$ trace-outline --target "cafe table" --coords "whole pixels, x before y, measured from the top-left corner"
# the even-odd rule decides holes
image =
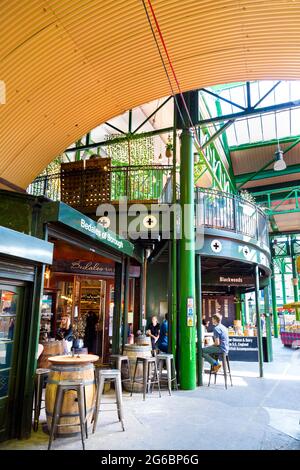
[[[52,419],[55,401],[57,386],[60,381],[76,381],[80,380],[83,384],[85,389],[87,422],[90,423],[92,417],[95,401],[96,387],[94,369],[94,362],[99,361],[99,356],[91,354],[75,354],[74,356],[70,355],[65,355],[53,356],[49,358],[51,364],[49,376],[46,388],[45,400],[48,429],[51,429]],[[71,436],[80,432],[80,425],[78,404],[76,391],[69,390],[65,392],[61,411],[59,424],[69,426],[62,426],[58,427],[58,436],[63,437]]]

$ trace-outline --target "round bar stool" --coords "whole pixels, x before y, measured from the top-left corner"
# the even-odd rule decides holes
[[[135,368],[132,382],[131,395],[132,396],[134,385],[134,383],[143,383],[143,400],[145,400],[147,390],[157,383],[159,392],[159,397],[161,397],[160,386],[160,382],[157,365],[157,360],[156,356],[154,357],[137,357],[136,360]],[[140,379],[136,380],[136,373],[139,363],[142,363],[143,367],[143,376],[142,380]],[[152,377],[152,365],[154,365],[154,373]]]
[[[92,420],[93,422],[93,434],[96,429],[101,402],[102,394],[103,396],[105,382],[109,381],[115,383],[115,392],[117,408],[118,418],[121,423],[122,430],[125,431],[124,423],[123,410],[122,394],[121,375],[120,370],[116,369],[103,369],[97,368],[95,371],[97,388],[96,395],[96,401]],[[110,411],[109,409],[104,411]],[[106,402],[102,404],[107,404]]]
[[[231,377],[230,378],[231,386],[233,386],[231,374],[229,359],[228,354],[224,353],[219,353],[221,354],[212,355],[212,357],[215,357],[216,361],[220,356],[221,358],[223,370],[223,374],[218,374],[224,376],[225,388],[226,390],[227,388],[227,376]],[[215,377],[214,383],[216,384],[217,374],[219,372],[214,372],[213,370],[213,366],[211,366],[210,370],[208,386],[210,386],[211,376],[214,373]]]
[[[128,356],[124,355],[117,354],[114,354],[110,355],[110,362],[112,365],[113,366],[120,371],[121,375],[121,383],[126,382],[130,382],[131,384],[130,368],[130,364]],[[126,364],[128,369],[128,378],[123,378],[122,380],[122,365],[125,361]]]
[[[50,369],[42,368],[38,368],[35,373],[34,384],[34,416],[33,429],[36,433],[38,430],[40,413],[41,409],[42,409],[41,404],[44,399],[42,398],[42,394],[45,382],[46,382],[48,378],[48,374],[50,373]]]
[[[69,380],[65,380],[58,382],[57,387],[54,407],[52,420],[49,438],[48,449],[50,451],[52,443],[55,438],[55,434],[59,426],[74,426],[74,424],[59,424],[59,420],[60,420],[63,402],[65,392],[72,390],[77,393],[77,399],[79,411],[81,437],[83,450],[85,450],[84,437],[84,433],[88,439],[86,408],[86,400],[85,389],[83,381],[77,380],[67,381]]]
[[[175,382],[175,387],[178,391],[177,376],[175,366],[174,358],[173,354],[161,353],[160,352],[157,356],[158,366],[160,378],[161,383],[162,381],[162,372],[164,364],[166,366],[167,374],[167,381],[168,385],[169,395],[171,395],[172,382]]]

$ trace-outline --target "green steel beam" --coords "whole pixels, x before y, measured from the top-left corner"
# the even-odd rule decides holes
[[[250,175],[246,177],[237,187],[238,190],[243,186],[250,181],[257,178],[255,177],[261,173],[275,161],[275,160],[274,156],[272,159],[257,171],[255,173],[247,174]],[[236,176],[236,178],[236,183],[238,180]]]
[[[259,99],[253,107],[256,108],[270,93],[282,82],[280,81],[279,81],[267,91],[263,97]]]
[[[231,104],[231,105],[240,109],[244,111],[247,109],[244,107],[234,102],[223,97],[222,96],[215,93],[210,90],[203,88],[200,91],[208,94],[215,97],[219,100],[221,100],[227,103],[227,104]]]
[[[225,123],[225,124],[211,136],[209,137],[207,141],[203,143],[202,148],[203,150],[211,144],[217,138],[225,132],[234,122],[234,120],[229,120],[229,121]]]
[[[258,172],[249,173],[238,175],[236,175],[235,180],[236,178],[236,183],[241,183],[245,184],[245,180],[248,178],[253,180],[257,180],[269,178],[272,178],[280,176],[293,174],[300,173],[300,164],[294,164],[296,165],[292,165],[288,166],[285,170],[278,171],[270,170],[263,171],[258,174],[256,173]],[[269,166],[271,163],[273,162],[269,162]]]
[[[230,152],[228,144],[227,135],[225,131],[222,135],[222,141],[224,150],[227,160],[229,167],[229,173],[232,180],[233,182],[234,180],[234,173],[231,159]],[[221,105],[220,104],[219,100],[216,100],[216,105],[217,115],[222,115]],[[220,125],[223,125],[223,122],[221,122]]]
[[[213,180],[213,186],[223,191],[228,191],[231,189],[233,193],[236,193],[236,189],[235,185],[234,178],[230,174],[230,165],[229,168],[229,173],[221,156],[219,154],[216,145],[215,147],[214,140],[207,148],[206,154],[203,157],[204,163],[206,164],[207,168],[211,175]],[[219,160],[222,167],[221,173],[221,177],[218,178],[216,175],[216,171],[215,166]],[[203,102],[207,112],[210,116],[210,111],[208,106],[204,97],[202,96],[199,102]],[[209,141],[211,136],[209,130],[205,127],[202,132],[207,136]],[[197,149],[201,158],[204,152],[200,153],[198,149]],[[221,139],[219,138],[220,145],[223,147]],[[205,159],[205,158],[209,160],[209,165]],[[227,159],[226,154],[224,149],[224,154]],[[225,133],[222,134],[225,135]]]
[[[135,129],[132,133],[134,134],[148,122],[161,108],[165,106],[173,96],[171,95],[158,107]]]
[[[104,122],[104,124],[108,126],[109,127],[110,127],[115,130],[119,133],[125,135],[126,135],[126,133],[117,127],[108,122]],[[87,146],[85,146],[89,148],[91,147]],[[97,146],[99,145],[98,143]]]
[[[128,134],[131,134],[132,132],[132,109],[129,110],[128,126]]]
[[[299,138],[295,140],[292,144],[285,149],[284,148],[283,154],[286,154],[287,153],[293,148],[300,142],[300,136]]]
[[[75,148],[73,149],[75,152],[75,161],[79,161],[80,159],[80,153],[81,139],[77,141],[76,140]]]
[[[173,127],[166,127],[168,128],[164,128],[146,132],[137,134],[133,134],[121,136],[110,140],[106,140],[98,142],[94,142],[88,145],[83,145],[79,147],[75,148],[69,148],[64,151],[67,152],[73,152],[77,150],[85,150],[91,148],[97,147],[108,146],[113,144],[127,142],[129,138],[130,139],[139,139],[172,132],[173,131]]]
[[[229,151],[232,152],[247,150],[250,150],[254,148],[272,146],[279,144],[292,143],[299,139],[300,138],[299,134],[295,136],[290,136],[278,139],[267,140],[265,141],[260,141],[252,143],[243,144],[235,146],[229,146]]]
[[[218,122],[222,121],[226,121],[230,119],[240,119],[249,116],[253,116],[253,115],[270,113],[282,110],[295,108],[300,106],[300,100],[289,101],[291,102],[280,103],[276,105],[268,106],[260,108],[256,108],[252,107],[248,109],[248,108],[243,111],[224,115],[220,116],[216,116],[211,118],[200,120],[196,123],[197,125],[204,126],[209,124]],[[218,95],[217,95],[217,98],[224,99]],[[243,108],[239,104],[238,107]]]

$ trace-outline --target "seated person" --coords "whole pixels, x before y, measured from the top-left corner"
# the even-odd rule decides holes
[[[151,338],[152,350],[156,349],[155,348],[155,344],[157,341],[159,337],[160,329],[160,324],[159,324],[156,316],[152,316],[151,321],[151,322],[148,326],[146,332],[147,336],[150,336]]]
[[[56,335],[56,339],[59,340],[63,340],[63,339],[67,341],[67,344],[68,352],[70,352],[72,347],[74,338],[73,335],[73,328],[72,328],[70,315],[66,314],[64,314],[61,319],[60,327],[58,329]]]
[[[217,314],[212,316],[212,322],[215,327],[213,332],[214,338],[214,345],[206,347],[202,349],[202,355],[204,359],[210,363],[213,368],[213,371],[216,372],[220,369],[221,365],[217,362],[219,361],[210,356],[214,354],[217,355],[223,353],[228,354],[229,350],[229,343],[228,330],[225,326],[221,324],[221,316]]]
[[[168,351],[168,314],[165,314],[165,319],[162,324],[160,330],[159,337],[155,345],[157,349],[158,349],[163,352],[167,353]]]

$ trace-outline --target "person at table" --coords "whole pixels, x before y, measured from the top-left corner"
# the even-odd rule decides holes
[[[168,314],[165,314],[165,318],[161,325],[160,330],[159,337],[156,343],[156,348],[160,350],[159,351],[166,353],[168,352]]]
[[[223,353],[228,354],[229,350],[229,341],[228,330],[225,326],[221,324],[221,317],[218,313],[212,316],[212,323],[214,327],[213,336],[214,340],[214,344],[210,346],[206,347],[202,349],[202,355],[205,360],[210,363],[213,369],[213,372],[217,372],[220,368],[222,364],[219,364],[218,360],[211,356],[218,355]]]
[[[68,352],[70,352],[73,345],[74,336],[73,335],[73,328],[72,328],[70,315],[66,314],[64,314],[61,319],[60,327],[58,329],[56,335],[56,339],[59,340],[64,340],[67,342],[67,346]]]
[[[151,322],[148,326],[146,332],[147,336],[150,336],[151,340],[152,348],[153,351],[155,349],[155,345],[159,337],[160,329],[160,324],[159,324],[156,316],[152,316],[151,321]]]

